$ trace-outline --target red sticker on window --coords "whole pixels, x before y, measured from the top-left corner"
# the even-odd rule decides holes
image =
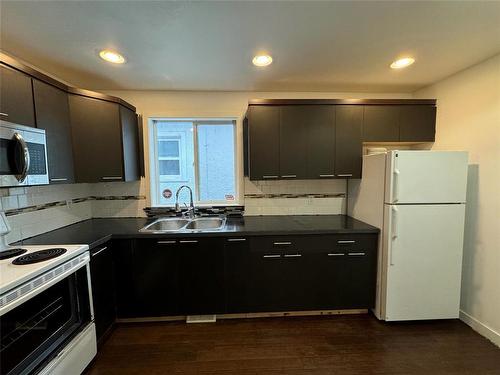
[[[169,189],[164,189],[162,193],[163,197],[167,199],[168,199],[172,197],[172,191]]]

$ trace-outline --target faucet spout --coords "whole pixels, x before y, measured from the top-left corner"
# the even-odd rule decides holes
[[[182,185],[177,189],[176,196],[175,210],[178,214],[181,210],[179,204],[179,196],[182,189],[187,188],[189,192],[190,196],[190,207],[188,211],[188,215],[192,218],[195,214],[195,208],[193,198],[193,193],[191,188],[187,185]]]

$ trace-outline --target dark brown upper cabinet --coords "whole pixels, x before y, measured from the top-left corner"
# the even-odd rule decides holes
[[[399,110],[398,106],[379,106],[375,105],[373,106],[364,106],[363,138],[363,141],[368,142],[399,142]]]
[[[0,119],[21,125],[34,127],[36,126],[33,99],[32,82],[31,77],[0,63]]]
[[[436,112],[436,106],[408,105],[403,105],[399,107],[400,111],[399,115],[400,131],[400,142],[435,142]]]
[[[76,183],[77,182],[128,181],[137,180],[140,174],[139,169],[137,140],[132,141],[133,137],[137,138],[137,120],[126,112],[121,113],[120,104],[79,95],[69,95]]]
[[[51,184],[60,183],[74,183],[74,178],[73,155],[68,97],[66,92],[44,82],[37,80],[33,80],[33,90],[37,127],[46,130],[46,135],[49,178]]]
[[[341,178],[361,178],[362,156],[362,136],[363,110],[362,106],[344,105],[336,106],[335,137],[335,176]]]
[[[364,107],[363,136],[363,141],[368,142],[434,142],[435,136],[436,106],[432,105],[369,105]]]
[[[138,115],[133,111],[120,105],[120,111],[121,133],[123,153],[123,164],[125,181],[139,180],[142,174],[141,171],[141,159],[140,161],[141,148],[139,142],[143,140],[139,133]]]
[[[249,131],[249,174],[251,180],[278,179],[280,175],[280,107],[268,106],[251,106],[248,111]]]
[[[336,149],[335,126],[335,115],[336,107],[327,105],[314,105],[312,106],[305,106],[307,110],[308,119],[305,123],[307,124],[307,133],[305,139],[307,139],[307,154],[306,158],[307,162],[306,168],[307,174],[307,178],[313,179],[324,178],[332,178],[335,174],[335,155]]]
[[[315,112],[304,106],[282,106],[280,110],[279,161],[280,178],[285,179],[303,179],[307,177],[307,167],[306,163],[307,159],[308,143],[308,126],[311,119],[311,115]]]

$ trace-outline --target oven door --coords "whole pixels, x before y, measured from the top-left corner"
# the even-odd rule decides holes
[[[79,269],[18,306],[9,311],[0,317],[0,341],[1,345],[0,360],[0,375],[28,374],[36,372],[43,368],[68,342],[91,322],[91,304],[89,290],[88,265]]]

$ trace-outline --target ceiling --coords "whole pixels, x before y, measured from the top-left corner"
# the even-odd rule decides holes
[[[1,29],[0,48],[72,84],[89,89],[290,91],[411,92],[483,60],[500,52],[500,2],[418,1],[317,2],[309,1],[252,2],[248,1],[217,2],[173,1],[4,1],[0,3]],[[97,51],[104,48],[116,49],[125,55],[128,62],[120,67],[98,59]],[[406,69],[397,71],[389,69],[389,62],[403,55],[413,55],[417,63]],[[259,52],[267,52],[273,56],[274,64],[265,68],[254,67],[251,63],[252,57]]]

